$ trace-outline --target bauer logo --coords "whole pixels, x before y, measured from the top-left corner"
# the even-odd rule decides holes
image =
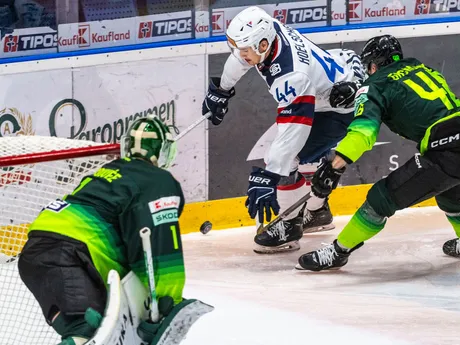
[[[161,36],[183,34],[192,33],[192,20],[190,16],[185,18],[181,18],[165,20],[161,20],[153,21],[153,31],[152,36],[155,37]]]
[[[14,53],[24,51],[28,51],[48,49],[56,49],[58,44],[57,33],[39,33],[41,34],[6,35],[3,40],[3,53]]]

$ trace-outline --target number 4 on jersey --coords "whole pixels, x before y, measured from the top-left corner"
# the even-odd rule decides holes
[[[342,74],[344,73],[344,70],[332,57],[328,56],[324,56],[322,59],[312,48],[312,54],[314,58],[318,61],[323,68],[329,80],[333,83],[335,82],[336,74],[337,71]],[[326,54],[328,54],[327,51]]]
[[[276,88],[276,97],[278,102],[284,102],[288,103],[289,102],[286,96],[290,96],[288,95],[292,94],[294,98],[295,97],[297,96],[295,89],[291,86],[289,85],[287,79],[284,86],[284,93],[279,91],[279,88]]]

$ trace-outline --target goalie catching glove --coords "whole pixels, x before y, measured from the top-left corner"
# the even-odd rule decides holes
[[[235,89],[233,88],[227,91],[220,88],[220,84],[221,78],[211,78],[211,79],[206,97],[202,105],[202,115],[205,115],[209,112],[213,113],[209,119],[214,125],[218,125],[222,122],[225,115],[228,111],[228,103],[229,99],[235,95]]]
[[[269,223],[271,220],[271,213],[278,215],[280,208],[277,199],[277,185],[280,179],[279,175],[254,166],[253,170],[249,177],[249,184],[247,192],[248,197],[245,204],[248,208],[248,212],[251,218],[255,218],[258,212],[259,223],[264,223],[264,211],[265,213],[265,218]]]

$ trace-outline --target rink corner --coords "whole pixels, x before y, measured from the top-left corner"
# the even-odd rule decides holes
[[[200,226],[206,221],[210,221],[213,225],[212,229],[217,230],[255,225],[255,221],[248,216],[247,209],[244,204],[247,197],[232,198],[206,201],[186,204],[180,219],[181,231],[183,234],[195,232],[199,232]],[[351,215],[359,208],[364,201],[371,184],[363,184],[365,185],[346,186],[337,188],[331,195],[330,200],[330,206],[334,216],[345,215]],[[432,198],[412,207],[436,206],[435,200]]]

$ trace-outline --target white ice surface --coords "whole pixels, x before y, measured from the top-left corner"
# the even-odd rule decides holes
[[[187,280],[184,297],[196,298],[215,306],[215,310],[199,319],[191,329],[183,345],[245,345],[350,344],[410,344],[425,345],[460,344],[460,260],[445,256],[441,249],[444,242],[456,236],[441,211],[430,207],[399,212],[389,220],[385,229],[352,255],[348,264],[338,271],[316,273],[295,271],[293,267],[301,254],[321,247],[323,243],[330,243],[350,218],[341,216],[335,219],[336,229],[328,232],[305,235],[301,242],[302,250],[288,254],[266,255],[255,254],[252,250],[255,229],[251,227],[211,232],[206,235],[196,233],[183,236],[186,264]]]

